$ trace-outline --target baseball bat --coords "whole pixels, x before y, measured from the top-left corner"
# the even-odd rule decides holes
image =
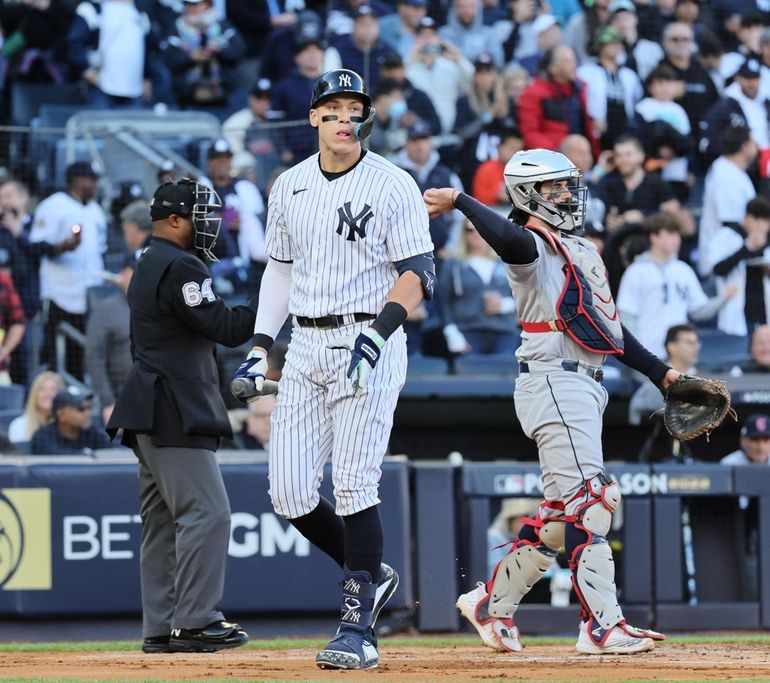
[[[237,398],[245,400],[271,394],[276,394],[278,390],[278,382],[265,379],[261,393],[256,391],[254,380],[249,378],[240,377],[232,380],[230,387],[231,393]]]

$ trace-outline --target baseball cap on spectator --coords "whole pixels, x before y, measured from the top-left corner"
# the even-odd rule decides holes
[[[478,55],[474,61],[474,67],[478,70],[491,69],[495,68],[494,60],[491,54],[486,52],[483,52]]]
[[[251,94],[256,97],[269,97],[271,93],[272,89],[272,84],[270,80],[266,78],[260,78],[255,84],[252,88]]]
[[[770,416],[763,414],[752,414],[745,418],[741,431],[741,435],[750,439],[759,438],[770,437]]]
[[[427,0],[397,0],[397,4],[403,4],[412,6],[417,7],[427,7]]]
[[[735,74],[735,76],[746,78],[760,78],[761,72],[761,66],[759,60],[755,58],[748,58],[740,66]]]
[[[314,44],[325,50],[322,25],[319,16],[311,10],[304,10],[298,16],[298,20],[295,26],[294,31],[295,53],[300,52],[308,46]]]
[[[599,26],[594,33],[594,49],[598,51],[602,46],[615,42],[623,42],[623,38],[618,30],[611,26]]]
[[[91,162],[85,161],[76,161],[67,166],[65,173],[67,182],[70,182],[73,178],[86,177],[97,179],[101,176],[97,169],[96,165]]]
[[[404,67],[403,59],[399,53],[394,50],[390,50],[385,54],[381,63],[381,68],[388,69]]]
[[[544,15],[540,15],[532,22],[531,27],[532,34],[536,37],[553,26],[559,24],[558,20],[555,16],[548,14]]]
[[[79,409],[87,407],[87,403],[93,399],[93,394],[89,392],[85,392],[74,386],[70,386],[59,391],[54,397],[52,404],[52,413],[55,419],[58,410],[67,407],[73,407]]]
[[[429,29],[437,30],[438,26],[435,20],[430,17],[426,16],[421,18],[416,28],[416,33],[420,33],[422,30]]]
[[[232,157],[233,153],[227,140],[220,138],[213,143],[209,148],[207,152],[207,157],[209,159],[222,156],[228,156]]]
[[[637,13],[636,7],[631,0],[612,0],[608,6],[608,13],[611,15],[615,14],[616,12],[625,11],[635,14]]]
[[[164,159],[159,165],[157,174],[158,180],[165,174],[173,173],[175,169],[175,166],[173,161],[169,159]]]
[[[370,5],[364,4],[356,8],[352,12],[352,17],[355,19],[371,16],[376,18],[377,14],[373,8]]]
[[[407,133],[407,140],[413,140],[431,137],[432,133],[430,126],[426,123],[424,121],[418,120],[409,127]]]

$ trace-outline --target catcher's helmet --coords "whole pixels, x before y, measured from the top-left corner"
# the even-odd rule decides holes
[[[356,127],[355,133],[360,139],[364,139],[371,133],[375,112],[371,104],[371,98],[367,91],[364,81],[360,75],[350,69],[337,69],[327,72],[318,78],[312,91],[310,108],[315,109],[324,99],[337,94],[348,94],[357,95],[362,99],[364,106],[363,117]]]
[[[580,184],[582,173],[566,156],[558,152],[544,149],[532,149],[515,153],[504,168],[504,177],[508,194],[515,208],[527,214],[538,217],[554,228],[565,231],[577,231],[582,229],[585,215],[588,189]],[[557,203],[540,194],[540,188],[543,181],[568,180],[568,188],[572,195],[571,200],[566,203]]]

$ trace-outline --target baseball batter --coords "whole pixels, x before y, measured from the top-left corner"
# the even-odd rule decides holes
[[[476,628],[487,646],[503,651],[521,651],[518,631],[512,618],[524,596],[551,565],[563,545],[569,559],[574,589],[582,605],[577,650],[585,654],[632,653],[650,650],[663,635],[627,625],[616,598],[613,557],[606,536],[621,499],[619,487],[604,471],[601,440],[602,418],[608,395],[601,383],[603,361],[609,353],[646,375],[664,391],[679,375],[636,341],[619,322],[601,258],[592,244],[574,234],[582,225],[586,200],[586,189],[580,186],[580,171],[562,154],[546,150],[531,150],[514,154],[504,170],[507,189],[514,206],[512,222],[453,188],[429,189],[424,196],[431,217],[456,208],[463,212],[504,261],[522,325],[522,343],[516,354],[519,366],[514,395],[516,412],[525,434],[537,442],[545,498],[534,519],[527,520],[506,557],[498,564],[490,581],[459,597],[457,607]]]
[[[394,592],[399,578],[393,569],[382,563],[383,532],[379,512],[378,486],[398,395],[406,377],[406,336],[401,326],[410,311],[432,295],[434,272],[428,217],[417,185],[409,175],[380,156],[362,149],[361,142],[370,132],[375,113],[360,75],[342,68],[325,74],[315,83],[309,114],[310,124],[318,130],[319,152],[279,176],[269,196],[266,241],[270,260],[262,280],[253,348],[235,377],[252,377],[259,390],[267,370],[266,356],[288,313],[293,315],[293,331],[273,416],[269,459],[270,493],[275,510],[344,569],[341,621],[336,635],[315,659],[320,668],[364,669],[377,667],[379,657],[373,626],[380,609]],[[335,507],[319,495],[324,463],[332,456]]]

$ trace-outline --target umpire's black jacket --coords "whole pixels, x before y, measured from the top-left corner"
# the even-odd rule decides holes
[[[122,427],[125,431],[124,443],[132,447],[131,432],[148,433],[156,446],[194,447],[215,450],[222,436],[232,437],[232,433],[226,409],[220,394],[214,343],[234,347],[246,342],[254,333],[256,298],[247,305],[230,308],[212,292],[211,273],[198,256],[167,240],[154,237],[138,263],[127,293],[131,314],[131,334],[133,365],[107,426],[107,431],[113,434]]]

